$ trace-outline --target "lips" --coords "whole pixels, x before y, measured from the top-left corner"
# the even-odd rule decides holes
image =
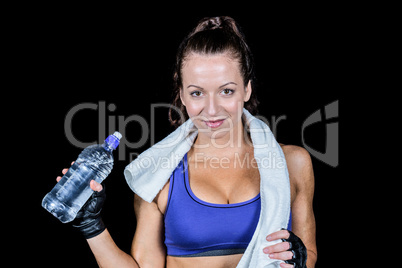
[[[207,126],[211,128],[216,128],[222,125],[225,119],[222,119],[218,120],[212,120],[204,121]]]

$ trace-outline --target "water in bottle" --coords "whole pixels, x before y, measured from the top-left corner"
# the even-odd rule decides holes
[[[112,153],[117,147],[122,136],[119,132],[114,132],[114,134],[107,137],[105,141],[102,145],[92,145],[84,149],[73,164],[68,171],[48,194],[42,199],[42,206],[60,220],[64,223],[72,221],[76,216],[78,212],[88,199],[92,195],[93,191],[90,187],[90,181],[93,180],[100,183],[108,176],[112,169],[114,160]]]

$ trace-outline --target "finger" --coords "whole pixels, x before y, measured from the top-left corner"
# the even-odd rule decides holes
[[[60,176],[59,175],[56,179],[57,183],[58,182],[60,181],[62,177]]]
[[[98,192],[102,191],[103,188],[101,184],[93,180],[91,180],[90,185],[91,189]]]
[[[290,235],[288,231],[289,230],[282,230],[275,232],[267,236],[267,241],[273,241],[279,239],[288,239]]]
[[[285,251],[283,252],[277,253],[273,253],[269,254],[269,258],[274,259],[285,260],[289,260],[293,258],[293,252],[291,251]]]
[[[267,254],[272,253],[277,253],[281,252],[286,251],[289,249],[290,249],[290,243],[288,242],[281,242],[274,245],[264,248],[263,252]]]
[[[295,267],[291,264],[282,263],[279,265],[283,268],[292,268]]]
[[[62,171],[62,174],[66,174],[68,170],[68,168],[64,168]]]
[[[72,165],[76,162],[74,161],[72,161],[71,164]]]

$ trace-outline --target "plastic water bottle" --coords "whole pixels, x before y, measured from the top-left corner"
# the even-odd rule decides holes
[[[76,216],[78,212],[88,199],[92,195],[93,191],[90,187],[90,181],[93,180],[100,183],[109,175],[112,169],[114,160],[112,153],[117,147],[122,136],[119,132],[114,132],[114,134],[107,137],[103,145],[93,145],[89,146],[82,151],[78,158],[52,190],[42,199],[42,206],[62,222],[65,223],[72,221]]]

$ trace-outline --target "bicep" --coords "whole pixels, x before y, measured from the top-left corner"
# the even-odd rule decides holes
[[[135,195],[134,200],[134,208],[137,221],[137,225],[133,241],[131,252],[132,255],[141,267],[165,267],[166,251],[163,240],[164,236],[163,232],[164,228],[163,223],[163,216],[155,202],[149,203],[141,199],[139,196]]]

